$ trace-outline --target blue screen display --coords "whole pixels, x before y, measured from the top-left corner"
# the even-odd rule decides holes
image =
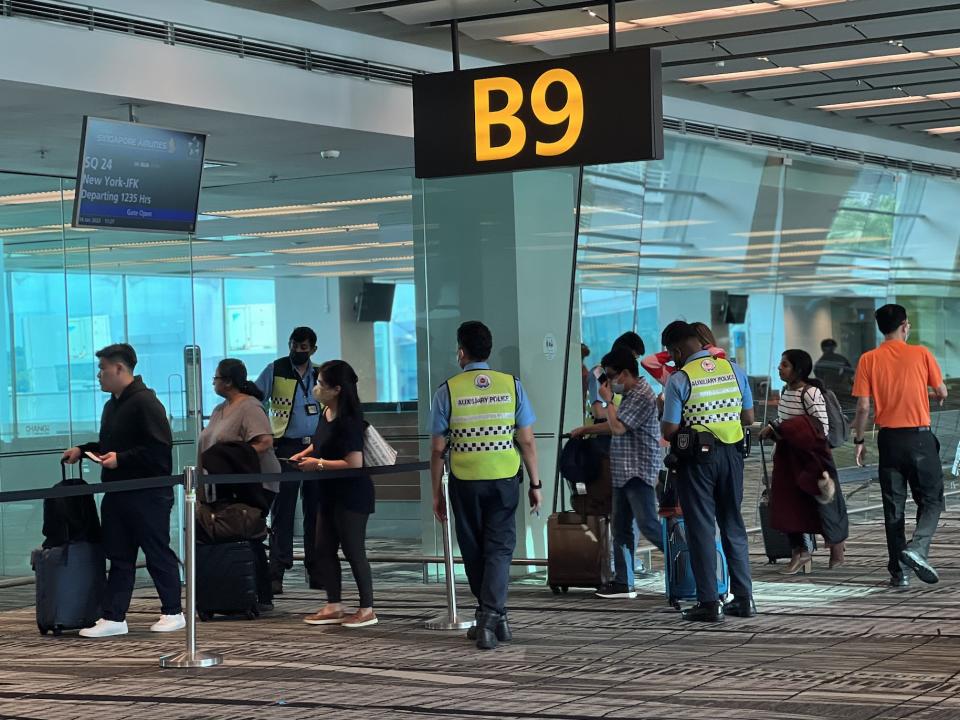
[[[188,232],[195,231],[198,201],[206,138],[204,134],[174,130],[85,116],[78,174],[78,188],[74,205],[73,226],[82,227]]]

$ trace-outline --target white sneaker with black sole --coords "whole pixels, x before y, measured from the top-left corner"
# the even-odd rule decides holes
[[[597,597],[607,599],[633,599],[637,597],[637,593],[632,589],[623,584],[609,583],[602,586],[595,594]]]

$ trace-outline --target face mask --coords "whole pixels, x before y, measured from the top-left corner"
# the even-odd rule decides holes
[[[290,354],[290,358],[294,365],[297,366],[303,365],[307,363],[310,357],[310,353],[301,351],[292,351]]]
[[[624,391],[624,387],[623,383],[615,382],[611,382],[611,388],[614,394],[618,395],[622,395]]]

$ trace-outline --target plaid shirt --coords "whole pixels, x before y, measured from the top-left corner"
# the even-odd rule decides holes
[[[659,444],[660,432],[655,394],[645,379],[639,378],[636,386],[624,395],[617,412],[618,419],[628,429],[624,435],[613,435],[610,450],[610,463],[613,487],[622,487],[633,478],[638,477],[650,485],[655,485],[662,458]]]

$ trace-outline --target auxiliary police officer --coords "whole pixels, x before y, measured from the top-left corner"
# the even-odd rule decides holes
[[[667,325],[662,334],[662,343],[680,370],[671,376],[664,389],[664,406],[661,429],[679,463],[678,492],[687,530],[691,563],[697,589],[697,606],[682,613],[685,620],[719,622],[726,615],[750,617],[757,613],[753,602],[747,536],[740,508],[743,490],[744,425],[752,424],[754,417],[752,397],[746,375],[738,366],[725,359],[713,357],[703,346],[693,326],[680,320]],[[730,572],[733,600],[722,607],[718,596],[715,530],[718,525]]]
[[[274,446],[277,458],[288,458],[303,451],[309,445],[317,428],[320,409],[312,394],[319,370],[309,360],[317,349],[317,335],[311,328],[303,326],[294,329],[289,340],[289,354],[270,363],[261,373],[255,383],[265,397],[274,438]],[[301,488],[301,481],[283,481],[271,509],[270,572],[274,594],[281,594],[284,573],[293,565],[293,536],[297,497]],[[317,481],[304,481],[302,493],[305,564],[308,582],[311,588],[322,589],[318,580],[314,580],[313,563],[318,497]],[[281,469],[283,473],[300,473],[296,464],[282,462]]]
[[[467,635],[479,649],[494,649],[499,641],[512,640],[506,610],[510,565],[516,542],[515,514],[519,501],[521,457],[530,479],[528,497],[532,512],[538,512],[542,500],[533,430],[535,415],[518,379],[508,374],[491,370],[487,362],[492,349],[492,337],[489,329],[480,321],[462,323],[457,332],[457,363],[463,372],[451,378],[437,390],[433,400],[431,425],[432,439],[431,471],[434,513],[441,522],[447,519],[441,481],[449,437],[450,469],[449,489],[457,536],[471,590],[478,602],[476,628],[471,628]]]

